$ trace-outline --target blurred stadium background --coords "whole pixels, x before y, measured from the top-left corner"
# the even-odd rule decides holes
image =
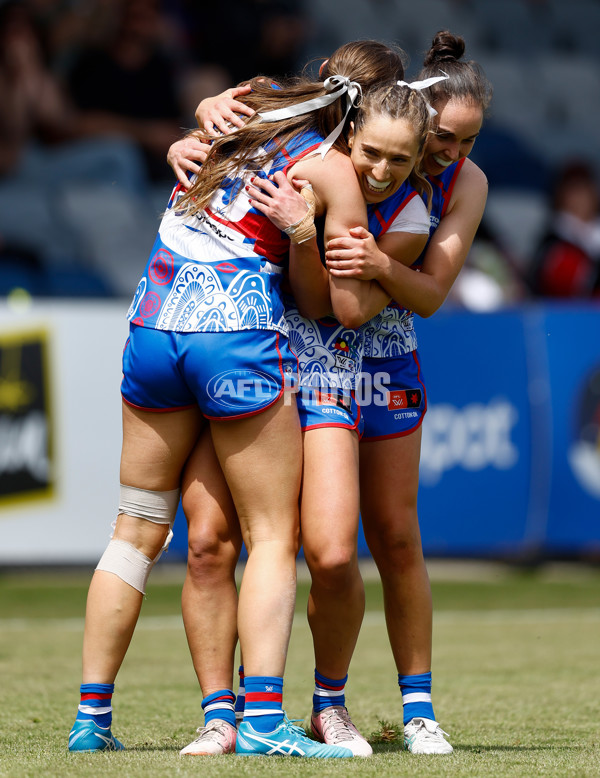
[[[399,44],[408,53],[408,74],[414,77],[436,30],[447,28],[465,37],[468,57],[479,61],[495,88],[492,107],[472,156],[490,179],[490,195],[483,224],[456,287],[440,313],[417,324],[429,395],[429,410],[424,427],[420,513],[425,552],[431,557],[467,557],[535,562],[549,558],[600,560],[600,224],[598,217],[600,78],[600,4],[599,0],[231,0],[226,6],[177,0],[0,0],[0,433],[0,565],[93,564],[104,549],[117,503],[120,441],[120,356],[127,332],[125,315],[173,181],[164,157],[170,143],[193,125],[197,101],[255,73],[288,74],[351,39],[371,37]],[[544,242],[559,220],[553,185],[566,166],[583,180],[591,216],[570,239],[572,249],[562,270],[541,285],[536,274]],[[186,554],[185,524],[179,515],[173,545],[163,561],[181,561]]]

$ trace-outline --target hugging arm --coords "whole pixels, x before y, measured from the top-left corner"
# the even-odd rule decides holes
[[[312,237],[301,242],[291,241],[289,275],[293,293],[301,313],[310,318],[318,318],[331,312],[347,327],[356,328],[374,316],[389,302],[390,296],[375,279],[361,279],[344,275],[332,277],[323,266],[316,239]],[[359,226],[366,230],[367,225],[365,204],[350,158],[334,150],[330,150],[324,159],[317,155],[300,160],[289,173],[289,178],[298,178],[311,183],[315,196],[316,215],[325,215],[324,240],[328,241],[335,236],[348,235],[351,228]],[[277,174],[273,188],[258,178],[249,190],[252,205],[266,215],[282,230],[302,220],[307,210],[306,203],[282,174]],[[251,116],[253,111],[236,99],[249,91],[249,87],[239,87],[202,101],[196,112],[197,122],[209,133],[229,132],[232,126],[242,126],[243,120],[239,114]],[[187,139],[173,146],[169,153],[169,161],[183,186],[189,188],[187,171],[198,172],[197,161],[204,162],[209,146]],[[186,157],[188,151],[192,151],[193,159]]]
[[[248,85],[230,88],[219,95],[204,99],[197,107],[195,115],[199,127],[209,136],[216,136],[228,133],[232,128],[244,126],[244,117],[251,117],[255,111],[237,99],[249,93],[252,88]],[[205,161],[211,146],[205,140],[201,132],[190,134],[170,146],[167,156],[167,161],[173,170],[178,180],[185,189],[189,189],[191,175],[199,172],[201,166]]]
[[[312,238],[302,243],[292,243],[290,249],[290,283],[300,311],[309,318],[317,318],[331,312],[347,327],[358,327],[381,310],[389,300],[389,296],[376,281],[365,281],[354,278],[331,278],[322,265],[316,239]],[[323,161],[318,155],[299,162],[293,169],[293,174],[311,182],[315,197],[317,215],[325,215],[324,236],[326,240],[336,235],[346,235],[356,224],[366,229],[366,213],[364,203],[352,164],[347,156],[331,150]],[[277,187],[260,186],[270,201],[260,203],[260,209],[281,228],[293,217],[287,207],[293,199],[297,200],[299,210],[293,211],[295,222],[307,209],[287,179],[280,178]]]
[[[171,145],[167,155],[167,161],[173,170],[178,180],[186,190],[191,186],[191,176],[199,172],[202,164],[204,163],[210,150],[210,144],[205,142],[199,135],[191,134]]]
[[[226,134],[236,127],[244,127],[244,121],[243,116],[249,117],[254,114],[254,110],[238,99],[252,92],[250,85],[244,85],[229,89],[213,97],[206,98],[199,103],[195,113],[195,117],[199,127],[204,129],[210,135]]]
[[[318,318],[330,314],[332,309],[329,288],[328,274],[321,260],[314,227],[315,201],[312,186],[307,179],[295,179],[290,183],[283,172],[277,171],[271,180],[256,177],[249,188],[250,204],[263,213],[282,231],[295,233],[290,236],[289,269],[289,281],[296,304],[301,314],[308,318]],[[306,230],[311,220],[311,211],[313,230]],[[299,225],[294,230],[293,225]]]
[[[446,298],[464,263],[483,213],[487,194],[487,181],[480,169],[467,160],[457,182],[450,207],[430,240],[420,272],[416,273],[404,264],[378,257],[379,261],[373,260],[366,266],[362,266],[339,241],[333,241],[328,244],[326,255],[327,267],[332,276],[376,278],[392,299],[423,317],[428,317],[437,311]]]
[[[377,240],[369,231],[361,227],[350,229],[348,236],[334,238],[327,244],[326,251],[327,264],[335,269],[334,277],[358,278],[362,280],[376,280],[381,283],[390,272],[390,266],[397,263],[409,266],[416,260],[426,245],[428,234],[405,232],[396,232],[386,233]]]

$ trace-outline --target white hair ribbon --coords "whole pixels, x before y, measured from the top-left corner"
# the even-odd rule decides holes
[[[418,91],[425,89],[440,81],[445,80],[449,78],[448,74],[441,71],[444,75],[436,77],[431,77],[423,80],[411,82],[410,83],[402,80],[396,82],[398,86],[406,86],[411,89]],[[430,117],[433,117],[437,115],[437,111],[431,106],[425,98],[424,99]]]
[[[328,94],[279,109],[258,113],[262,121],[272,122],[305,114],[317,110],[330,104],[342,96],[346,94],[346,111],[340,123],[320,145],[320,153],[323,158],[329,150],[342,131],[349,112],[356,103],[357,99],[362,95],[361,85],[345,76],[335,75],[327,78],[323,84]]]

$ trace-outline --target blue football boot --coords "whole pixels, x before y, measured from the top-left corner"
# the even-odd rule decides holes
[[[108,750],[113,751],[125,750],[124,745],[112,735],[110,728],[102,728],[92,719],[76,719],[72,729],[69,735],[68,750],[72,752],[91,752]]]
[[[255,731],[247,721],[242,721],[238,729],[235,754],[244,755],[272,755],[319,758],[342,758],[353,757],[352,751],[348,748],[320,743],[308,738],[303,729],[295,725],[284,715],[283,719],[273,732],[264,733]]]

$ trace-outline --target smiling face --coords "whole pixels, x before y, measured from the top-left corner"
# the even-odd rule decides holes
[[[435,119],[436,124],[434,131],[429,134],[425,148],[423,166],[426,173],[433,176],[441,174],[446,167],[462,158],[468,156],[480,131],[483,119],[482,107],[474,103],[454,98],[450,98],[446,103],[434,106],[439,113]]]
[[[412,125],[404,119],[393,119],[386,116],[372,115],[356,133],[352,122],[348,142],[351,149],[351,159],[358,177],[362,192],[367,203],[380,203],[396,191],[408,177],[418,159],[419,151],[419,140]]]

